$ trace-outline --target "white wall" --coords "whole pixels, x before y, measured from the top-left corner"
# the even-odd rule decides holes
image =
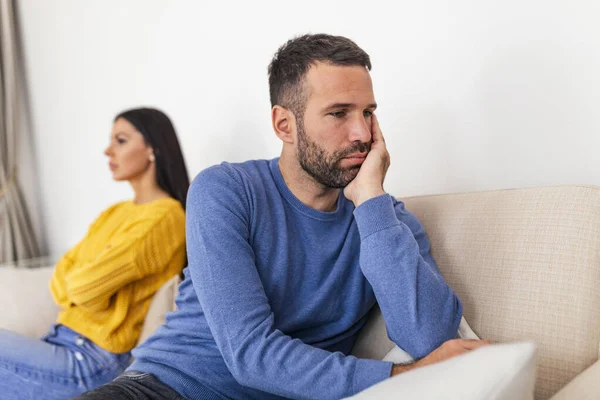
[[[76,242],[96,215],[107,205],[131,195],[127,185],[112,182],[102,151],[106,144],[113,116],[123,108],[141,105],[156,106],[165,110],[173,119],[180,136],[191,176],[215,162],[277,157],[281,146],[270,128],[266,67],[277,47],[293,35],[312,31],[347,35],[371,54],[380,121],[393,159],[386,188],[396,196],[573,183],[600,184],[600,57],[600,2],[592,1],[384,1],[290,1],[227,1],[89,0],[20,0],[20,10],[33,112],[35,149],[40,169],[42,208],[50,252],[60,253]]]

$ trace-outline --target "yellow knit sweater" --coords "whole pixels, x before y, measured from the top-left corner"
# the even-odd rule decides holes
[[[104,211],[90,227],[84,239],[72,249],[58,262],[50,283],[50,289],[55,301],[62,309],[58,317],[58,322],[85,336],[104,349],[114,353],[128,352],[136,345],[152,297],[162,284],[182,270],[185,262],[185,215],[181,203],[168,197],[138,206],[131,201],[119,203]]]

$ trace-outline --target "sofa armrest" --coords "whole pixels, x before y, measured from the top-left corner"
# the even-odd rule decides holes
[[[49,284],[54,266],[48,266],[37,268],[0,267],[0,328],[10,330],[32,338],[39,338],[48,331],[50,325],[56,322],[57,316],[60,309],[55,303],[49,289]]]
[[[577,376],[550,399],[551,400],[594,400],[600,398],[600,361],[598,361]]]

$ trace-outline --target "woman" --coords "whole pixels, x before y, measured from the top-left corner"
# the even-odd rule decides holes
[[[114,180],[130,182],[134,192],[133,200],[118,203],[105,210],[90,227],[84,239],[66,254],[57,264],[50,285],[53,298],[61,308],[56,325],[39,341],[4,330],[0,330],[0,398],[7,400],[18,399],[66,399],[105,383],[118,376],[130,363],[130,351],[136,344],[152,297],[162,284],[181,271],[185,263],[185,202],[189,181],[184,160],[173,125],[165,114],[155,109],[142,108],[125,111],[115,118],[109,145],[105,151]]]

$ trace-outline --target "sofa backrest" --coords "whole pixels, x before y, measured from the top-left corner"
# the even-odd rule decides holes
[[[406,207],[419,218],[431,242],[432,253],[443,276],[461,299],[466,319],[479,336],[497,342],[507,342],[531,339],[538,345],[538,379],[536,387],[536,399],[547,399],[579,373],[598,360],[600,337],[600,187],[582,186],[550,187],[417,197],[405,199]],[[380,331],[386,327],[376,309],[369,325],[365,330],[372,339],[376,337],[382,342],[372,348],[374,354],[369,354],[369,341],[361,336],[353,352],[363,356],[372,355],[376,358],[392,345]]]
[[[460,297],[468,323],[480,337],[499,342],[507,342],[530,339],[538,345],[538,379],[536,390],[536,399],[547,399],[575,376],[600,358],[600,187],[580,186],[563,186],[404,198],[407,208],[419,218],[431,241],[433,255],[443,276]],[[0,328],[12,329],[30,336],[40,336],[56,318],[57,310],[46,288],[52,272],[49,268],[27,271],[0,268],[0,282],[4,288],[0,294],[3,309]],[[380,359],[394,346],[387,337],[380,311],[375,309],[352,352],[359,357]],[[153,300],[140,339],[140,343],[163,322],[165,313],[174,309],[173,301],[179,280],[175,277],[162,287]],[[40,309],[39,304],[45,305],[48,309]]]
[[[142,343],[158,329],[161,325],[165,324],[166,314],[176,309],[175,299],[178,292],[178,286],[181,281],[179,275],[175,275],[165,283],[161,287],[155,294],[152,300],[145,318],[140,337],[138,341],[138,345]]]
[[[32,338],[38,338],[47,333],[51,325],[55,323],[60,308],[55,303],[49,289],[49,284],[53,271],[53,265],[39,268],[18,268],[6,266],[0,266],[0,329],[10,330]]]

